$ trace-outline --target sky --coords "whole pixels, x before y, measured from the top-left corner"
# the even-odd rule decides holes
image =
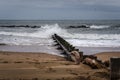
[[[114,19],[120,19],[120,0],[0,0],[0,19],[6,19],[13,20],[11,19],[20,20],[63,20],[68,19],[79,20],[87,20],[96,19],[101,20],[105,19],[109,20]]]

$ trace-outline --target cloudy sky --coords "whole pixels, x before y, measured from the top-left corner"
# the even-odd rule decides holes
[[[33,20],[38,20],[49,19],[47,20],[56,19],[54,20],[59,19],[81,19],[79,20],[86,19],[120,19],[120,0],[0,0],[0,19],[20,19]]]

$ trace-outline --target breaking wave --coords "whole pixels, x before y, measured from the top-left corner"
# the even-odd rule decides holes
[[[55,25],[45,25],[40,27],[42,28],[38,28],[38,30],[34,32],[8,32],[2,31],[1,30],[0,35],[4,35],[15,36],[20,36],[23,37],[21,36],[28,37],[33,37],[44,38],[48,38],[55,33],[62,35],[65,33],[67,33],[66,30],[65,30],[61,28],[60,28],[58,24],[53,24]]]
[[[93,29],[101,29],[110,28],[110,26],[106,25],[91,25],[90,28]]]
[[[119,42],[120,40],[120,34],[93,34],[92,33],[90,34],[84,33],[86,34],[78,33],[73,33],[75,32],[71,33],[66,30],[68,29],[62,28],[57,24],[52,24],[54,25],[44,25],[40,27],[42,28],[38,28],[36,29],[38,30],[29,32],[25,31],[24,32],[22,31],[23,32],[18,31],[20,32],[1,31],[0,34],[1,35],[5,36],[9,36],[9,37],[7,40],[6,38],[3,40],[3,39],[0,39],[1,40],[2,40],[4,41],[2,41],[0,42],[7,43],[14,43],[18,45],[22,45],[25,44],[30,45],[41,44],[39,45],[44,44],[51,44],[52,41],[50,39],[52,34],[53,35],[55,33],[63,37],[71,43],[76,46],[120,46]],[[94,25],[90,27],[92,28],[99,29],[103,28],[107,28],[110,26],[97,26]],[[22,29],[24,30],[24,28]]]
[[[37,30],[38,31],[33,32],[29,33],[31,32],[9,32],[1,31],[0,34],[1,35],[18,36],[30,37],[45,38],[50,38],[52,34],[53,35],[55,33],[62,36],[62,37],[66,38],[70,38],[77,39],[75,38],[80,39],[101,39],[99,40],[103,39],[101,40],[108,39],[115,40],[120,39],[120,34],[89,34],[85,33],[87,34],[75,33],[70,33],[66,30],[68,29],[64,29],[62,28],[57,24],[53,24],[55,25],[48,25],[40,26],[42,27]]]
[[[68,29],[64,29],[62,28],[57,24],[53,24],[55,25],[48,25],[40,26],[42,27],[37,30],[38,31],[32,32],[9,32],[1,31],[0,34],[1,35],[18,36],[19,36],[23,37],[21,36],[26,37],[31,37],[35,38],[33,37],[40,38],[51,38],[51,34],[52,35],[55,33],[65,38],[68,38],[77,39],[75,38],[80,39],[103,39],[101,40],[108,39],[115,40],[120,39],[120,34],[89,34],[85,33],[87,34],[74,33],[70,33],[66,30]]]

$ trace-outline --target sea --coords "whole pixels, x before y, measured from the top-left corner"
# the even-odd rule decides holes
[[[62,37],[71,44],[82,51],[83,51],[87,54],[92,54],[97,52],[112,51],[120,51],[120,20],[0,20],[0,44],[6,44],[4,45],[0,45],[0,51],[18,51],[37,52],[45,52],[55,54],[57,53],[56,47],[54,45],[55,43],[51,37],[55,33]],[[80,27],[83,26],[83,25],[88,27]]]

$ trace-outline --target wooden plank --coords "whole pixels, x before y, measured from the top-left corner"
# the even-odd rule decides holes
[[[53,37],[63,50],[65,52],[68,59],[71,60],[70,53],[60,42],[55,36],[56,35],[51,36]]]
[[[120,58],[112,58],[110,59],[111,65],[110,64],[111,71],[111,80],[120,80]]]

